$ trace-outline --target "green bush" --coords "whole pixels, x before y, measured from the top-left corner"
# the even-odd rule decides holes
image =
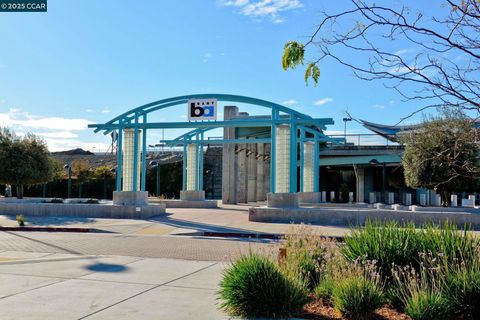
[[[276,264],[264,257],[251,253],[242,257],[226,270],[220,283],[220,287],[219,296],[222,301],[220,308],[233,316],[252,317],[283,317],[288,316],[301,309],[307,301],[307,293],[301,282],[290,278],[284,275]]]
[[[293,232],[287,235],[284,242],[284,247],[286,250],[286,255],[284,263],[282,265],[282,270],[288,275],[292,277],[299,277],[311,292],[318,284],[322,275],[322,269],[325,263],[327,250],[325,246],[326,241],[315,234],[312,229],[305,226],[301,226],[293,229]]]
[[[326,303],[330,303],[335,285],[335,279],[329,276],[325,276],[327,277],[322,277],[322,278],[317,286],[316,286],[314,290],[314,294],[316,298],[321,299]]]
[[[387,280],[390,278],[392,265],[405,266],[418,261],[419,251],[419,239],[413,223],[408,223],[401,225],[393,221],[386,222],[372,221],[366,221],[364,228],[355,228],[351,230],[351,234],[345,238],[345,243],[341,250],[345,258],[350,261],[354,261],[358,260],[365,261],[375,261],[381,273]]]
[[[384,298],[382,288],[379,283],[362,275],[352,275],[342,279],[338,279],[338,282],[334,286],[332,293],[332,301],[335,308],[342,313],[343,316],[352,319],[365,319],[370,317],[373,312],[384,304]]]
[[[24,215],[21,214],[16,216],[16,220],[19,226],[25,226],[25,219]]]
[[[349,190],[347,185],[345,184],[341,184],[340,189],[339,187],[340,202],[347,203],[349,200]]]
[[[404,311],[408,315],[414,320],[438,320],[447,318],[448,313],[449,309],[449,302],[446,297],[439,292],[434,291],[430,290],[421,290],[416,292],[410,297],[409,297],[405,303]]]
[[[457,318],[470,319],[478,319],[480,312],[480,267],[477,261],[473,266],[465,266],[465,264],[455,265],[449,266],[444,276],[445,281],[444,286],[444,294],[452,306],[452,310]]]
[[[345,237],[345,244],[342,248],[342,253],[347,260],[375,261],[387,283],[392,283],[392,266],[412,266],[415,270],[419,269],[420,254],[429,253],[443,258],[450,262],[457,262],[461,261],[469,265],[477,258],[480,239],[467,233],[466,229],[460,230],[453,224],[448,222],[438,226],[431,224],[425,224],[420,229],[416,229],[414,224],[410,222],[400,224],[393,221],[385,222],[373,221],[367,221],[364,228],[354,228],[349,236]]]

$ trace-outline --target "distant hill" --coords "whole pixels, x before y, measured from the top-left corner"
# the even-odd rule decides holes
[[[75,148],[77,149],[68,150],[66,151],[52,152],[52,155],[95,155],[92,152],[84,150],[80,148]]]

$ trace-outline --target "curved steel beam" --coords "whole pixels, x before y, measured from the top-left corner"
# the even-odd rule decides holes
[[[105,124],[112,124],[120,120],[129,121],[134,118],[134,114],[144,114],[176,105],[185,103],[190,99],[214,98],[220,101],[225,101],[243,103],[256,105],[280,111],[297,117],[303,119],[311,119],[311,117],[276,103],[269,101],[245,96],[226,94],[196,94],[180,96],[160,100],[143,105],[132,109],[106,122]],[[101,131],[101,129],[96,128],[95,132]]]

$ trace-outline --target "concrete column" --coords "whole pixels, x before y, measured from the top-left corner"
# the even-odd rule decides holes
[[[236,184],[237,172],[236,158],[235,151],[235,144],[223,144],[222,161],[222,202],[225,204],[237,204],[237,194],[236,192],[237,188]],[[224,120],[229,120],[238,114],[238,107],[234,106],[224,106]],[[224,128],[224,139],[235,139],[235,128]]]
[[[239,144],[237,152],[237,182],[236,184],[237,202],[244,203],[248,202],[248,169],[247,148],[247,144]]]
[[[276,128],[276,145],[275,156],[276,160],[275,167],[275,193],[290,193],[290,127],[286,125],[278,125]]]
[[[314,142],[305,142],[303,148],[304,152],[303,159],[303,166],[304,170],[303,175],[303,192],[314,192],[314,184],[319,182],[314,180]]]
[[[194,144],[188,144],[187,147],[187,179],[186,190],[189,191],[194,191],[197,189],[195,188],[196,174],[197,158],[196,145]]]
[[[247,146],[248,170],[248,174],[247,172],[248,177],[247,198],[248,202],[257,202],[257,144],[248,144]]]
[[[361,203],[365,202],[365,197],[364,193],[365,193],[364,189],[365,185],[365,171],[364,167],[357,167],[356,170],[356,202]]]
[[[271,172],[270,167],[270,162],[271,144],[265,144],[264,149],[265,156],[269,158],[264,161],[265,167],[265,171],[264,186],[264,193],[263,198],[265,201],[267,193],[269,193],[271,189],[270,186],[270,176]]]
[[[122,162],[122,174],[123,180],[122,191],[140,191],[141,166],[141,139],[138,139],[137,165],[137,190],[133,190],[134,162],[134,137],[135,139],[134,129],[123,129],[123,144],[122,149],[123,153]],[[139,133],[140,136],[140,130]]]
[[[265,199],[265,159],[264,161],[265,153],[265,145],[260,143],[261,144],[257,144],[257,155],[256,159],[257,167],[257,180],[256,193],[256,201],[264,201]]]

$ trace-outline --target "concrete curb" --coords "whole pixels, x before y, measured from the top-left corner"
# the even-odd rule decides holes
[[[89,228],[77,228],[55,227],[8,227],[0,226],[0,231],[12,231],[33,232],[67,232],[84,233],[88,233],[93,231]]]
[[[247,238],[268,239],[279,240],[285,238],[286,234],[279,234],[257,233],[239,233],[231,232],[233,233],[225,232],[203,232],[203,236],[207,237],[211,237],[234,238]],[[330,239],[334,239],[342,242],[345,238],[342,236],[320,236],[320,238]]]

